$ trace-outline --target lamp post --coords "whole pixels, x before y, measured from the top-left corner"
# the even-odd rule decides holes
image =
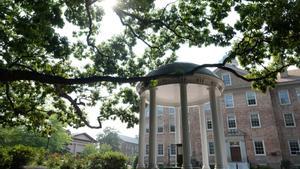
[[[47,137],[47,142],[46,149],[48,149],[49,144],[51,136],[51,135],[48,134]]]

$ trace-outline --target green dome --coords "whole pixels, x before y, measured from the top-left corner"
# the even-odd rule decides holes
[[[191,71],[192,70],[200,65],[192,63],[178,62],[174,62],[176,63],[173,63],[165,65],[159,67],[155,70],[149,73],[147,76],[167,75],[181,75]],[[201,74],[211,76],[220,79],[216,74],[209,70],[205,68],[202,68],[195,71],[195,74]]]

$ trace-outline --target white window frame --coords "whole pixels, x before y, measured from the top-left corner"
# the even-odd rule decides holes
[[[228,114],[227,117],[227,125],[228,129],[237,129],[237,125],[236,116],[233,114]],[[229,117],[234,117],[235,125],[235,127],[234,128],[230,128],[229,125]]]
[[[170,156],[176,156],[177,154],[176,149],[176,147],[177,149],[176,144],[170,144],[170,152]],[[175,147],[175,154],[173,154],[171,153],[172,151],[172,147],[171,149],[172,145],[176,146]]]
[[[211,118],[207,118],[206,121],[206,128],[208,131],[212,131],[213,129],[212,119]],[[211,124],[211,128],[208,128],[208,124],[209,120]]]
[[[250,113],[250,122],[251,128],[261,128],[261,123],[260,116],[258,112],[254,112]],[[257,115],[259,123],[259,126],[253,126],[252,123],[252,115]]]
[[[164,156],[164,144],[157,144],[157,156]],[[159,154],[159,145],[162,145],[162,154]]]
[[[150,148],[149,144],[146,144],[145,147],[145,156],[148,156],[149,154]],[[148,153],[147,154],[147,149],[148,149]],[[147,147],[148,147],[148,148],[147,148]]]
[[[156,112],[157,111],[156,119],[157,117],[157,127],[156,131],[157,129],[157,134],[163,134],[165,129],[164,128],[164,117],[163,119],[164,115],[164,107],[163,106],[159,106],[158,104],[157,108]],[[162,132],[159,132],[158,129],[160,127],[162,127]],[[158,113],[158,109],[162,109],[162,113]],[[161,118],[162,122],[160,125],[159,121]]]
[[[286,128],[292,128],[296,127],[296,123],[294,115],[294,113],[290,112],[285,112],[287,113],[283,113],[284,124]],[[286,124],[286,120],[285,115],[287,114],[291,114],[292,115],[293,123],[295,125],[291,126],[287,126]]]
[[[215,154],[215,145],[213,141],[208,141],[208,152],[209,156],[214,156]],[[214,145],[213,146],[214,153],[212,154],[211,155],[210,148],[210,144]]]
[[[247,105],[250,106],[256,106],[257,105],[257,101],[256,92],[252,91],[248,91],[247,93],[246,91],[246,97]],[[249,93],[254,93],[255,103],[256,104],[249,104],[248,92]]]
[[[234,98],[232,93],[227,93],[229,94],[224,94],[224,102],[225,108],[234,108]],[[232,100],[232,106],[227,106],[226,101],[226,96],[231,96]]]
[[[300,154],[300,144],[299,140],[295,139],[291,140],[288,140],[289,151],[291,156],[297,156],[298,154],[299,152]],[[299,151],[295,154],[292,154],[290,143],[292,141],[296,141],[298,144]]]
[[[300,87],[296,87],[298,88],[295,88],[297,99],[299,102],[300,100]]]
[[[231,76],[230,73],[223,73],[222,75],[222,79],[224,83],[225,86],[231,86],[232,84]],[[224,80],[224,76],[227,76],[228,74],[229,80],[229,84],[226,84]]]
[[[254,152],[255,156],[266,156],[266,150],[264,142],[264,140],[253,140],[253,144]],[[257,154],[255,144],[255,142],[262,142],[264,154]]]
[[[175,133],[176,131],[176,111],[175,107],[169,107],[169,124],[168,123],[169,129],[169,133]],[[173,116],[174,118],[173,124],[174,126],[175,131],[171,131],[171,123],[172,125],[170,116]],[[172,112],[170,110],[173,109],[174,109],[174,113],[170,113]]]
[[[282,89],[284,90],[279,90],[278,92],[278,96],[280,104],[281,105],[287,105],[291,104],[290,98],[289,95],[289,91],[286,89]],[[286,92],[287,93],[288,103],[282,103],[281,100],[280,93],[282,92]]]

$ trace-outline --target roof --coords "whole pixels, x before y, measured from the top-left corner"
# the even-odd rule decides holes
[[[278,77],[277,82],[280,83],[291,82],[296,81],[300,81],[300,69],[295,69],[293,70],[288,70],[288,76],[284,77]]]
[[[176,63],[167,64],[159,67],[155,70],[152,71],[146,76],[168,75],[179,75],[187,73],[191,71],[200,65],[192,63],[180,62],[174,62]],[[209,70],[205,68],[202,68],[197,70],[196,69],[195,73],[200,74],[202,74],[215,77],[216,78],[220,79],[216,74]]]
[[[73,138],[77,139],[81,139],[80,138],[75,138],[81,135],[85,136],[89,139],[91,140],[89,141],[96,142],[97,142],[95,139],[86,133],[78,133],[76,134],[72,134],[72,139],[75,139]]]
[[[122,135],[119,135],[119,137],[122,141],[135,144],[138,144],[138,139],[136,138],[134,138]]]

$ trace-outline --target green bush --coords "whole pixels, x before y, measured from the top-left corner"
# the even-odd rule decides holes
[[[127,159],[125,155],[119,152],[107,152],[103,154],[95,154],[91,156],[89,166],[88,168],[91,169],[127,169],[126,163]]]
[[[33,162],[35,158],[37,153],[37,149],[31,147],[20,145],[16,145],[9,150],[8,154],[12,157],[11,166],[12,169],[20,169],[23,167],[21,166],[27,165],[32,162]]]
[[[12,161],[12,157],[10,156],[8,152],[9,152],[7,148],[5,148],[1,147],[0,150],[0,168],[3,169],[9,169]]]

